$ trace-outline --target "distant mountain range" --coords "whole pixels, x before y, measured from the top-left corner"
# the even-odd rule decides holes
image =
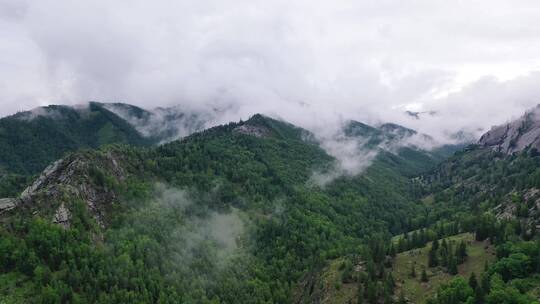
[[[53,161],[62,157],[66,152],[75,151],[82,148],[95,148],[109,144],[127,144],[137,146],[149,146],[164,142],[170,141],[203,129],[205,123],[204,118],[196,114],[185,113],[175,108],[159,108],[154,111],[148,111],[132,105],[116,103],[110,104],[91,102],[87,105],[81,106],[67,106],[55,105],[33,109],[0,119],[0,145],[5,148],[0,151],[0,171],[22,174],[33,174],[42,170]]]
[[[71,106],[53,105],[22,112],[0,119],[0,145],[5,148],[0,150],[0,194],[3,184],[21,184],[26,181],[25,177],[38,173],[51,163],[68,153],[82,149],[93,149],[110,144],[126,144],[136,146],[151,146],[172,141],[204,129],[216,114],[204,112],[194,112],[177,107],[161,108],[146,110],[136,106],[122,103],[107,103],[91,102],[86,105]],[[344,127],[344,132],[347,136],[362,137],[366,139],[364,148],[397,146],[401,142],[403,146],[414,146],[413,140],[420,140],[415,144],[435,145],[428,135],[420,135],[415,131],[396,124],[388,123],[375,128],[358,122],[352,121]],[[443,146],[442,151],[452,152],[461,145]]]

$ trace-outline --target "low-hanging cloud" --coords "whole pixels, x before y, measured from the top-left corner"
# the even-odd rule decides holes
[[[124,104],[110,103],[104,105],[105,108],[114,113],[128,122],[140,133],[144,136],[148,137],[159,138],[162,143],[173,141],[204,129],[212,125],[212,121],[215,121],[214,113],[206,111],[193,111],[188,108],[179,106],[173,107],[149,109],[140,117],[135,116],[130,112],[130,108],[126,108]]]
[[[319,186],[323,187],[335,179],[341,176],[353,176],[362,173],[366,168],[370,166],[372,162],[379,152],[376,148],[367,148],[366,145],[369,138],[349,137],[346,136],[340,131],[329,136],[319,136],[317,139],[323,149],[330,155],[336,159],[330,167],[323,171],[315,171],[311,177],[309,182]]]
[[[214,123],[220,123],[247,117],[258,112],[280,117],[309,129],[325,126],[337,128],[343,119],[356,119],[372,124],[389,121],[400,123],[444,141],[460,129],[477,135],[492,125],[501,123],[538,103],[540,71],[539,4],[533,0],[516,3],[501,0],[491,1],[444,2],[425,0],[407,4],[400,1],[276,1],[248,0],[216,1],[112,1],[98,0],[93,2],[0,0],[0,116],[50,103],[79,104],[89,100],[130,103],[148,108],[175,105],[193,110],[219,113]],[[415,120],[402,114],[406,109],[438,111],[436,115]]]
[[[323,187],[340,177],[345,176],[355,176],[363,173],[373,162],[379,153],[383,151],[395,154],[399,153],[401,148],[407,147],[428,152],[434,148],[443,145],[428,135],[416,132],[398,125],[388,124],[374,127],[365,125],[361,128],[366,128],[370,130],[363,135],[357,134],[353,131],[349,134],[346,130],[352,125],[353,130],[356,122],[347,121],[341,124],[337,131],[330,129],[323,130],[317,129],[315,133],[316,140],[325,151],[335,159],[329,167],[315,170],[307,184]]]
[[[210,210],[201,205],[197,206],[192,194],[185,190],[172,187],[162,183],[156,183],[154,187],[152,197],[147,205],[140,212],[154,212],[153,208],[158,208],[161,214],[172,213],[177,216],[177,220],[169,224],[171,230],[165,240],[171,251],[171,255],[185,262],[192,258],[193,252],[199,250],[203,246],[212,245],[208,250],[212,249],[218,259],[213,261],[216,267],[225,265],[232,256],[241,253],[240,241],[246,232],[246,227],[241,216],[241,211],[235,208],[224,211]]]

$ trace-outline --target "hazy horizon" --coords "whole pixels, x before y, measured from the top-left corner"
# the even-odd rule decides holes
[[[537,55],[540,50],[540,4],[535,1],[514,2],[506,1],[470,1],[466,2],[418,1],[407,3],[399,1],[338,1],[330,3],[301,1],[156,1],[149,7],[145,1],[73,3],[68,1],[26,1],[0,0],[0,53],[2,60],[0,72],[0,117],[49,104],[79,104],[90,101],[127,103],[150,109],[160,106],[177,106],[200,111],[219,109],[222,113],[221,122],[243,118],[255,113],[271,114],[312,130],[334,125],[348,118],[370,123],[396,122],[440,138],[462,130],[478,135],[489,128],[519,116],[540,102],[540,60]],[[436,111],[437,115],[415,120],[402,114],[406,111]]]

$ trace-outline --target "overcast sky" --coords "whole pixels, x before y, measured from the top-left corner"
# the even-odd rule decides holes
[[[149,108],[174,104],[190,108],[211,108],[227,109],[231,120],[257,112],[276,115],[305,126],[321,125],[335,120],[353,118],[369,122],[397,121],[433,134],[450,130],[487,128],[516,116],[540,102],[540,55],[540,0],[503,1],[493,0],[477,1],[421,0],[371,1],[256,0],[122,1],[0,0],[0,116],[46,104],[80,104],[90,100],[126,102]],[[407,120],[401,113],[405,110],[439,110],[439,115],[418,121]]]

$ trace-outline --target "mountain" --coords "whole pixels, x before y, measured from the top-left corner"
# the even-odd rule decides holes
[[[332,144],[355,143],[352,156],[362,160],[369,154],[369,164],[361,174],[342,174],[334,169],[342,163],[334,150],[322,149],[328,145],[308,131],[288,123],[258,114],[247,120],[209,128],[168,143],[153,146],[113,145],[69,152],[46,168],[21,194],[0,200],[0,296],[7,303],[272,303],[418,302],[427,299],[428,303],[503,303],[502,297],[512,303],[533,303],[538,295],[540,243],[535,234],[540,191],[536,192],[540,157],[528,150],[508,155],[477,144],[447,158],[419,145],[415,138],[427,139],[414,131],[398,125],[371,126],[353,121]],[[333,177],[324,185],[312,182],[325,173]],[[477,284],[462,279],[474,272],[479,278]],[[147,114],[134,114],[140,120]]]
[[[169,108],[158,107],[150,111],[139,108],[131,105],[119,103],[110,103],[106,104],[102,104],[106,109],[114,113],[126,121],[135,128],[145,137],[153,139],[159,143],[163,143],[173,141],[191,134],[195,132],[203,130],[207,122],[213,118],[211,113],[192,111],[178,107],[167,107]]]
[[[309,183],[314,172],[328,168],[335,160],[325,152],[306,130],[262,115],[255,115],[247,121],[215,127],[151,149],[122,146],[111,146],[95,151],[88,150],[70,154],[47,168],[37,180],[18,197],[4,201],[2,216],[4,238],[0,246],[4,263],[3,270],[21,282],[13,298],[44,297],[49,290],[35,277],[36,269],[49,273],[43,284],[68,287],[63,289],[53,288],[58,297],[77,298],[84,302],[102,301],[105,297],[124,301],[130,297],[147,302],[165,301],[196,302],[212,299],[230,303],[255,301],[288,302],[291,287],[307,270],[315,268],[329,258],[354,252],[372,233],[387,235],[414,229],[405,219],[407,214],[417,213],[420,205],[414,202],[409,179],[401,171],[410,173],[411,165],[405,157],[386,152],[377,157],[363,175],[340,178],[323,188]],[[13,252],[22,252],[36,258],[19,260]],[[69,259],[70,272],[64,272],[61,260]],[[43,242],[49,244],[39,249],[34,245]],[[43,287],[31,289],[32,283]],[[22,226],[11,226],[20,220]]]
[[[540,105],[526,113],[519,119],[503,125],[494,127],[480,138],[479,144],[485,147],[488,147],[496,151],[508,154],[519,152],[529,149],[540,150]]]
[[[405,114],[412,118],[417,119],[421,119],[421,117],[426,115],[433,116],[437,115],[438,114],[437,111],[425,111],[421,112],[415,111],[405,111]]]
[[[4,171],[22,174],[33,174],[42,170],[51,162],[63,156],[66,151],[74,151],[81,148],[96,148],[105,144],[120,143],[135,145],[150,145],[154,140],[143,137],[137,130],[124,120],[106,109],[100,103],[90,103],[87,107],[51,106],[39,108],[26,112],[21,112],[11,116],[0,119],[0,145],[6,148],[0,151],[0,166]]]
[[[411,176],[420,173],[417,169],[427,170],[433,167],[456,152],[464,148],[466,144],[452,144],[440,145],[430,136],[400,125],[392,123],[385,123],[375,127],[356,121],[348,121],[343,128],[346,139],[359,139],[360,150],[369,150],[374,149],[389,152],[395,156],[401,156],[409,162],[416,162],[411,166],[416,169],[411,170]]]
[[[52,162],[62,157],[67,153],[83,149],[93,149],[110,144],[126,144],[136,146],[150,146],[180,138],[202,129],[208,116],[191,113],[183,113],[177,108],[159,108],[154,111],[148,111],[131,105],[118,103],[110,104],[91,102],[83,106],[50,106],[37,108],[31,111],[22,112],[0,119],[0,146],[4,147],[0,152],[0,196],[10,196],[21,190],[23,186],[28,184],[31,176],[39,172]]]
[[[540,226],[540,158],[535,150],[536,108],[529,112],[523,117],[504,126],[505,133],[496,128],[483,136],[477,144],[466,147],[412,180],[413,187],[425,210],[407,217],[413,223],[418,223],[418,228],[393,238],[379,262],[360,256],[342,256],[330,260],[323,266],[304,275],[293,292],[294,303],[349,303],[357,300],[372,303],[388,302],[415,303],[537,303],[540,298],[540,243],[537,232]],[[375,134],[380,138],[385,138],[383,131],[360,124],[358,134]],[[511,151],[504,148],[504,143],[513,139],[517,143]],[[486,139],[493,139],[495,134],[504,134],[492,144]]]
[[[351,137],[360,137],[369,138],[369,145],[375,145],[397,143],[402,140],[407,139],[418,134],[416,131],[394,123],[386,123],[377,127],[373,127],[357,121],[352,120],[352,121],[347,122],[343,129],[346,136]],[[428,139],[428,135],[421,135],[424,136]]]
[[[537,275],[540,270],[540,243],[536,232],[540,227],[540,159],[536,153],[537,107],[520,118],[505,125],[494,128],[482,136],[478,143],[458,152],[430,171],[415,179],[423,202],[430,207],[427,213],[413,220],[424,223],[424,228],[403,235],[396,244],[399,252],[393,273],[397,278],[404,278],[403,286],[417,290],[413,293],[401,287],[399,291],[410,299],[431,298],[429,303],[465,303],[468,299],[481,303],[503,303],[507,301],[518,303],[538,303],[540,282]],[[442,251],[434,248],[436,242],[453,242],[456,247],[456,239],[466,240],[475,251],[466,264],[452,270],[452,258]],[[408,276],[412,264],[401,265],[405,262],[422,262],[416,266],[427,271],[429,280],[439,288],[429,288]],[[467,284],[467,276],[471,280],[483,281],[483,287]],[[526,282],[531,286],[517,290],[518,282]],[[453,275],[452,279],[440,274],[441,268]],[[423,256],[419,259],[410,258],[413,254]],[[477,264],[484,263],[484,270]],[[520,268],[520,273],[512,266]]]

